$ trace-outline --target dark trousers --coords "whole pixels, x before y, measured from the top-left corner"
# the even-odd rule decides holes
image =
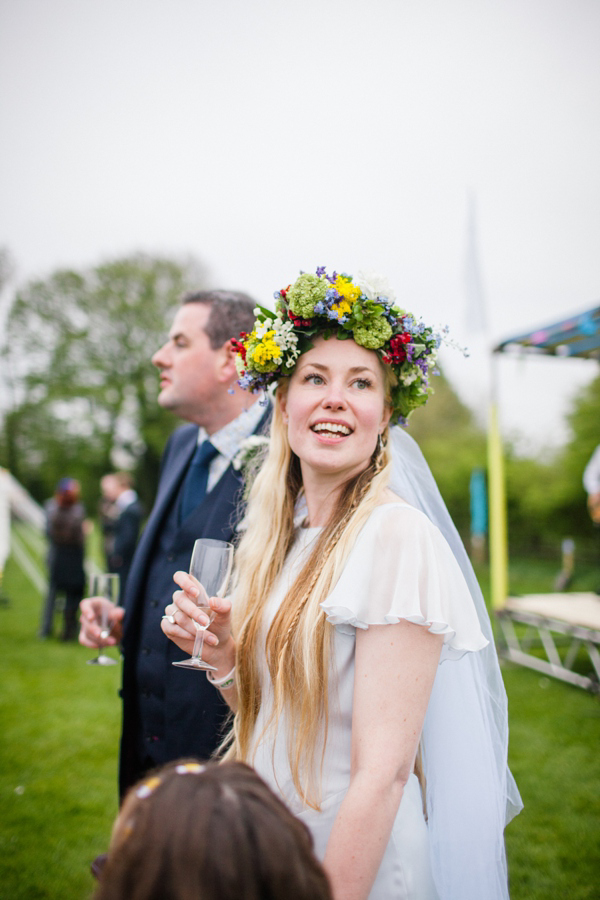
[[[77,634],[77,612],[79,604],[83,597],[83,588],[66,588],[63,592],[54,584],[50,582],[43,607],[40,628],[40,637],[47,637],[52,634],[54,613],[57,595],[61,592],[65,594],[64,623],[62,638],[66,640],[74,639]]]

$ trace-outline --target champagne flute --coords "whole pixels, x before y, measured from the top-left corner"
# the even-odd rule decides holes
[[[102,597],[109,601],[114,607],[119,595],[119,574],[107,573],[109,574],[95,574],[91,576],[90,583],[90,596],[97,596]],[[109,617],[109,607],[103,603],[100,615],[101,639],[104,640],[109,637],[110,632]],[[92,665],[109,666],[116,665],[117,661],[102,652],[102,646],[98,646],[98,656],[87,660],[88,664]]]
[[[215,615],[208,601],[210,597],[223,597],[227,588],[233,563],[233,545],[227,542],[210,539],[200,539],[195,541],[190,565],[189,572],[199,583],[199,594],[196,600],[197,605],[205,613],[209,620],[206,625],[202,626],[195,622],[197,631],[192,656],[186,660],[172,662],[176,666],[204,670],[216,670],[216,668],[202,660],[202,652],[205,632]]]

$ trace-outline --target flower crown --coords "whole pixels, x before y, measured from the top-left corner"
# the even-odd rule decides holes
[[[236,361],[240,386],[254,392],[264,389],[281,377],[291,375],[299,356],[312,347],[311,339],[320,335],[342,339],[351,338],[359,345],[376,351],[383,363],[390,366],[397,377],[397,384],[392,389],[392,421],[404,424],[412,411],[425,403],[432,390],[429,384],[430,375],[440,373],[434,368],[441,336],[394,304],[395,297],[384,278],[376,274],[366,275],[360,273],[356,279],[346,274],[327,274],[324,267],[318,267],[315,274],[302,273],[292,285],[275,293],[276,312],[258,306],[254,311],[256,319],[252,332],[240,334],[241,340],[232,342],[237,352]]]
[[[135,789],[135,796],[139,799],[144,800],[151,796],[155,791],[164,781],[164,776],[172,770],[165,770],[164,772],[151,775],[138,784]],[[177,764],[174,768],[174,773],[181,775],[196,775],[201,774],[205,771],[206,766],[200,763],[190,761]],[[126,821],[122,824],[122,840],[129,839],[135,828],[136,820],[135,813]]]
[[[134,794],[141,799],[145,799],[153,793],[163,780],[160,774],[156,774],[151,776],[143,781],[136,789]],[[174,769],[175,773],[183,775],[190,774],[202,774],[206,769],[205,765],[194,762],[186,762],[177,765]]]

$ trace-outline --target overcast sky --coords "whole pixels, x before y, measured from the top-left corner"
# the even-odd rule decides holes
[[[16,284],[63,266],[81,267],[138,250],[199,257],[208,267],[213,285],[244,289],[268,305],[275,290],[316,265],[349,272],[373,268],[389,276],[401,305],[434,324],[449,324],[455,339],[472,347],[470,359],[446,350],[441,361],[462,397],[479,409],[484,405],[488,343],[600,304],[600,3],[596,0],[71,0],[0,0],[0,243],[8,247],[16,263]],[[598,373],[598,365],[586,361],[536,360],[521,364],[500,360],[501,416],[506,433],[520,433],[522,447],[539,450],[565,439],[563,417],[571,396]],[[476,213],[476,242],[488,319],[487,336],[469,331],[464,273],[469,194]]]

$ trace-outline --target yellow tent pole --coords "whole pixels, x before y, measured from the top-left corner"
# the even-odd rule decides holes
[[[504,463],[497,408],[493,391],[490,405],[488,435],[489,529],[491,599],[493,610],[503,609],[508,595],[508,551]]]

